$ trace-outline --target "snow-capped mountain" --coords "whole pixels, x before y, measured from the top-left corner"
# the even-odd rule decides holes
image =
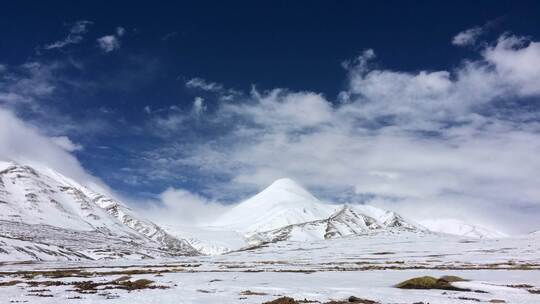
[[[250,245],[287,240],[290,241],[308,241],[321,240],[345,237],[354,235],[383,234],[393,234],[400,233],[405,231],[410,232],[424,233],[428,231],[404,219],[400,216],[392,212],[383,210],[370,206],[351,206],[345,205],[340,209],[329,217],[324,219],[297,224],[288,225],[288,226],[268,231],[260,232],[248,236]],[[382,215],[383,216],[374,217],[364,214],[365,210],[372,214]]]
[[[216,221],[215,225],[235,230],[244,234],[250,243],[257,243],[263,241],[287,239],[291,240],[314,239],[323,239],[375,232],[379,232],[383,230],[396,232],[402,230],[429,231],[475,238],[495,238],[508,237],[505,233],[480,225],[474,225],[453,219],[432,219],[424,221],[418,224],[406,219],[397,213],[367,205],[355,204],[347,206],[323,203],[296,182],[290,179],[284,178],[276,181],[268,187],[248,200],[240,203]]]
[[[366,205],[343,205],[323,203],[292,179],[278,179],[268,187],[251,198],[240,203],[218,219],[214,224],[223,228],[235,230],[244,235],[247,243],[251,246],[263,243],[280,241],[284,240],[301,241],[321,240],[348,236],[382,232],[395,233],[405,230],[410,231],[425,231],[424,228],[412,222],[393,212]]]
[[[424,226],[433,231],[473,237],[502,237],[506,235],[481,226],[468,225],[462,222],[453,220],[436,220],[423,222],[422,226],[404,218],[397,213],[366,205],[343,205],[323,203],[292,179],[279,179],[258,194],[240,203],[218,218],[211,227],[167,227],[167,230],[144,218],[111,196],[84,186],[49,168],[43,167],[36,168],[11,162],[0,162],[0,260],[78,260],[82,259],[170,257],[180,255],[219,254],[264,243],[282,241],[310,241],[375,234],[430,233]]]
[[[259,193],[247,200],[242,202],[230,210],[218,219],[213,225],[220,226],[247,233],[267,231],[283,227],[290,225],[314,221],[326,218],[339,209],[339,206],[324,204],[297,183],[291,179],[283,178],[276,181]]]
[[[421,221],[420,220],[420,224],[432,231],[442,233],[457,235],[466,237],[477,238],[501,238],[508,237],[508,235],[504,233],[491,228],[486,227],[481,225],[472,225],[457,219],[430,219]]]
[[[49,168],[37,169],[11,162],[0,162],[0,235],[3,239],[0,243],[0,255],[17,252],[26,256],[30,259],[43,259],[43,250],[38,254],[39,248],[43,249],[42,244],[66,248],[66,252],[75,252],[79,254],[67,254],[67,259],[112,257],[131,255],[135,257],[150,257],[155,254],[160,255],[197,254],[196,250],[185,241],[173,237],[153,223],[137,215],[126,206],[111,198],[93,191]],[[61,252],[52,250],[49,255],[51,259],[63,257]],[[13,245],[13,241],[33,243],[22,247]]]

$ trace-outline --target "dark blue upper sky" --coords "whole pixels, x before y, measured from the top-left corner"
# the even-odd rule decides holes
[[[421,70],[450,70],[466,58],[473,60],[480,56],[475,49],[454,47],[451,43],[452,38],[459,32],[475,26],[491,25],[488,34],[492,40],[506,32],[534,38],[540,38],[540,1],[354,1],[78,1],[3,1],[0,14],[0,63],[14,67],[29,62],[61,63],[62,67],[55,71],[57,92],[42,101],[42,109],[46,109],[48,116],[40,115],[46,110],[19,108],[17,113],[41,125],[48,120],[51,133],[66,134],[74,141],[84,145],[84,150],[75,152],[85,167],[121,192],[159,193],[169,186],[196,188],[208,178],[218,179],[223,177],[197,177],[197,173],[179,172],[179,177],[153,182],[126,181],[137,157],[131,157],[150,147],[161,146],[166,139],[147,135],[146,105],[154,111],[174,106],[189,112],[196,96],[204,96],[209,112],[217,101],[186,88],[185,82],[196,76],[242,92],[249,92],[253,84],[260,90],[284,88],[294,91],[310,91],[323,93],[331,102],[347,84],[342,62],[355,58],[368,47],[377,51],[377,63],[386,69],[415,72]],[[43,46],[64,38],[72,25],[81,20],[91,21],[83,41],[70,47],[43,51]],[[120,49],[103,55],[95,43],[97,38],[114,33],[117,26],[125,29]],[[170,136],[186,139],[212,137],[223,130],[215,127],[193,126],[198,132],[180,131]],[[80,122],[77,129],[69,129],[67,125]],[[120,175],[110,174],[124,169],[129,173]],[[100,121],[107,125],[107,131],[99,128]],[[140,171],[132,175],[144,179]]]
[[[152,85],[158,85],[161,91],[174,91],[176,77],[190,77],[198,76],[218,81],[230,87],[244,88],[252,84],[268,87],[286,87],[299,90],[317,90],[333,96],[342,87],[343,73],[339,63],[355,56],[364,48],[373,48],[387,68],[400,70],[441,69],[457,63],[463,50],[451,46],[449,40],[459,31],[491,21],[497,21],[499,30],[515,32],[523,35],[538,36],[540,29],[538,15],[540,8],[538,1],[455,1],[444,3],[436,1],[308,1],[241,1],[226,2],[216,1],[160,1],[156,2],[132,1],[43,2],[37,1],[5,1],[2,6],[0,53],[3,62],[21,63],[34,56],[35,46],[60,39],[66,34],[66,25],[79,20],[93,20],[91,31],[94,35],[107,34],[116,26],[124,26],[131,37],[123,42],[123,53],[99,63],[107,67],[112,63],[119,69],[130,62],[118,62],[119,57],[137,56],[158,62],[160,77],[146,84],[151,88],[147,94],[153,97],[159,96]],[[88,55],[92,50],[70,50],[74,56]],[[104,66],[94,66],[100,74]]]

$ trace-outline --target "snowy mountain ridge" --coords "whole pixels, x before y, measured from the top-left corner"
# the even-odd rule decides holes
[[[421,229],[418,225],[406,220],[394,212],[384,210],[368,205],[343,205],[323,203],[296,182],[287,178],[276,181],[259,193],[247,200],[242,202],[219,218],[213,225],[225,227],[243,232],[247,235],[269,231],[295,225],[311,223],[321,221],[336,221],[346,217],[358,225],[353,230],[358,229],[365,230],[368,226],[372,229],[399,227],[406,227],[412,229]]]
[[[218,254],[271,242],[288,241],[312,241],[362,235],[412,233],[422,234],[431,233],[428,229],[393,212],[367,205],[354,204],[344,205],[323,203],[296,182],[286,178],[277,180],[261,192],[235,206],[216,220],[211,227],[162,227],[142,217],[128,207],[112,197],[84,186],[52,169],[45,167],[32,167],[12,162],[0,162],[0,260],[12,258],[34,260],[125,258],[148,258],[164,256],[207,254]],[[448,222],[444,224],[435,220],[424,225],[434,231],[459,234],[468,237],[500,237],[504,236],[484,227]]]
[[[404,219],[400,216],[392,212],[387,217],[377,219],[362,213],[366,207],[375,208],[370,206],[359,206],[359,209],[354,206],[344,205],[341,209],[337,211],[329,217],[324,219],[291,225],[273,230],[254,233],[248,236],[250,245],[255,246],[265,243],[288,240],[289,241],[310,241],[323,240],[353,236],[358,236],[376,234],[396,234],[404,232],[423,233],[429,233],[428,230]]]
[[[296,182],[287,178],[283,178],[276,181],[254,196],[240,203],[218,219],[213,225],[234,230],[243,235],[248,243],[253,246],[262,243],[273,242],[285,240],[302,241],[321,240],[354,235],[363,235],[377,233],[398,233],[402,231],[421,233],[443,233],[475,238],[499,238],[507,235],[480,225],[471,225],[453,220],[441,220],[433,219],[425,225],[413,222],[394,212],[363,204],[335,204],[323,203]]]
[[[375,233],[398,233],[402,231],[426,232],[425,228],[393,212],[366,205],[344,205],[323,203],[296,182],[287,178],[277,180],[256,195],[240,203],[221,216],[213,223],[212,227],[219,227],[223,230],[232,230],[245,239],[245,246],[251,247],[266,243],[288,240],[293,241],[308,241],[321,240],[358,235],[365,235]]]
[[[71,251],[78,252],[89,258],[92,254],[83,254],[82,251],[108,251],[100,247],[118,247],[110,250],[110,257],[118,256],[118,251],[140,253],[134,255],[143,256],[150,252],[160,255],[191,255],[199,253],[188,242],[173,237],[155,224],[137,215],[130,209],[116,200],[91,190],[49,168],[37,170],[32,167],[12,162],[0,162],[0,226],[1,236],[21,241],[43,242],[51,245],[69,247]],[[1,252],[25,252],[32,259],[33,250],[27,250],[22,247],[10,247],[10,242],[4,241],[0,243]],[[68,258],[78,258],[75,254]],[[59,254],[52,251],[50,255]],[[95,243],[92,239],[100,241]]]
[[[466,237],[477,238],[501,238],[508,237],[508,235],[504,233],[494,229],[477,224],[470,224],[458,219],[428,219],[420,222],[421,225],[432,231],[437,232],[449,234],[458,235]]]

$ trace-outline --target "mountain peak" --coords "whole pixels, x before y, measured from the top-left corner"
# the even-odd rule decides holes
[[[335,211],[335,206],[331,206],[323,204],[303,187],[293,180],[289,178],[282,178],[275,181],[265,189],[254,196],[240,203],[225,214],[216,221],[216,226],[225,226],[244,231],[261,231],[270,230],[288,225],[311,221],[327,217]]]
[[[317,200],[311,193],[298,183],[292,179],[288,178],[281,178],[276,180],[261,192],[257,195],[272,193],[272,194],[281,193],[285,193],[298,195],[311,198],[311,199]]]
[[[34,169],[27,165],[22,165],[16,162],[12,161],[0,161],[0,173],[6,173],[9,171],[25,172],[27,173],[36,174]]]
[[[295,186],[299,186],[299,185],[296,181],[292,179],[287,177],[283,177],[283,178],[276,179],[273,183],[272,181],[271,187],[273,185],[284,185],[284,186],[288,185]]]
[[[294,180],[293,179],[284,177],[276,180],[270,184],[267,188],[299,188],[304,190],[304,188],[298,183]]]

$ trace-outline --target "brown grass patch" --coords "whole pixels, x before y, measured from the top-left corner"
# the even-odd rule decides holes
[[[23,281],[17,280],[11,280],[13,281],[1,282],[0,283],[0,287],[7,286],[12,286],[18,284],[23,283]]]
[[[277,299],[270,301],[262,303],[264,304],[298,304],[298,302],[292,298],[288,297],[281,297]]]
[[[346,304],[350,303],[365,304],[379,304],[379,302],[374,301],[366,299],[359,298],[354,296],[352,296],[345,300],[339,300],[337,301],[335,300],[327,302],[323,303],[325,304]],[[321,303],[317,301],[306,300],[308,299],[300,300],[296,300],[292,298],[288,297],[281,297],[274,300],[267,302],[262,303],[265,304],[290,304],[313,303]]]
[[[395,287],[402,289],[440,289],[445,290],[468,291],[472,291],[469,289],[465,289],[456,287],[450,284],[452,283],[450,282],[466,281],[460,277],[452,276],[445,276],[438,279],[430,276],[426,276],[422,277],[418,277],[414,278],[398,283]]]
[[[249,290],[244,290],[246,291],[242,291],[241,290],[240,295],[248,295],[259,296],[268,295],[267,293],[261,292],[256,292]]]

